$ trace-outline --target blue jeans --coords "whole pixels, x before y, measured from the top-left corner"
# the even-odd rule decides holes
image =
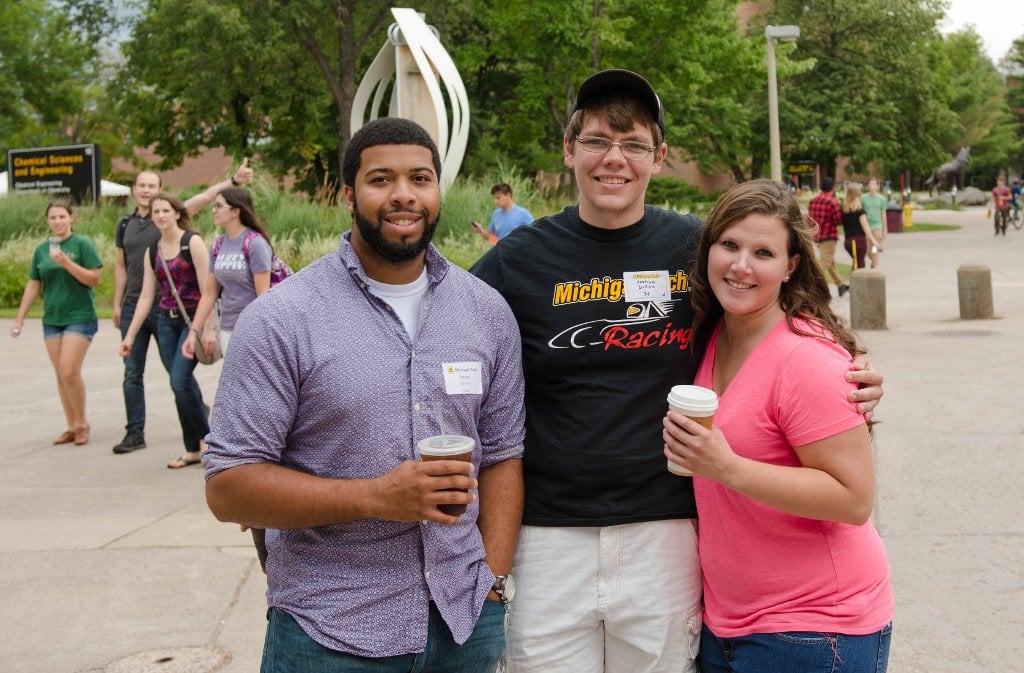
[[[145,395],[143,378],[151,336],[156,339],[160,313],[155,301],[154,306],[140,328],[129,355],[124,360],[125,369],[123,383],[123,393],[127,418],[126,432],[144,434],[146,416]],[[135,313],[136,303],[125,301],[122,306],[119,327],[123,339]]]
[[[830,634],[811,632],[790,632],[759,634],[732,638],[718,638],[705,625],[702,630],[698,664],[701,673],[733,672],[738,673],[884,673],[887,668],[892,628],[891,623],[878,632],[867,635]]]
[[[181,351],[182,344],[190,335],[189,329],[183,317],[173,318],[161,313],[158,326],[157,339],[161,359],[170,376],[170,382],[183,435],[185,450],[191,452],[199,451],[202,438],[209,433],[208,415],[209,409],[204,403],[198,383],[193,374],[198,360],[185,358]]]
[[[505,647],[504,625],[505,605],[485,599],[480,617],[470,638],[461,646],[455,644],[448,628],[434,604],[430,602],[430,609],[427,640],[424,652],[378,658],[366,658],[331,650],[312,640],[289,613],[276,608],[270,608],[261,673],[489,673],[494,672]]]

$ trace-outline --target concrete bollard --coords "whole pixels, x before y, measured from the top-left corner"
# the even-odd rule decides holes
[[[886,330],[886,303],[885,274],[873,269],[858,269],[851,274],[850,281],[850,320],[852,329],[879,330]]]
[[[977,319],[990,319],[994,317],[994,310],[990,267],[980,264],[966,264],[960,266],[957,271],[959,299],[960,318],[964,320]]]

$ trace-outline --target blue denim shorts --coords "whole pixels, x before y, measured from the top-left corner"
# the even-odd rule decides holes
[[[85,338],[91,342],[98,330],[98,320],[95,319],[90,321],[58,326],[43,324],[44,340],[48,340],[62,337],[66,334],[74,334]]]

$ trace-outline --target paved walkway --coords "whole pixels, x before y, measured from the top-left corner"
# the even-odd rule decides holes
[[[124,434],[116,330],[105,322],[85,362],[93,440],[83,448],[49,444],[64,427],[37,321],[30,321],[19,340],[8,338],[10,320],[0,320],[0,365],[4,386],[0,409],[4,437],[0,442],[0,591],[6,608],[0,613],[0,671],[7,673],[163,673],[252,672],[258,670],[264,624],[264,581],[247,535],[214,519],[205,506],[201,469],[167,470],[164,465],[182,450],[168,381],[152,349],[147,380],[149,449],[118,457],[109,450]],[[983,210],[915,212],[915,221],[962,224],[960,231],[891,235],[881,261],[887,284],[888,329],[860,334],[888,381],[876,431],[879,480],[876,519],[890,554],[898,603],[890,670],[894,673],[952,673],[1015,670],[1024,658],[1024,432],[1020,395],[1024,362],[1024,231],[995,238]],[[996,320],[959,321],[956,268],[976,261],[992,268]],[[199,368],[203,391],[212,398],[219,366]],[[844,312],[849,299],[835,299]]]

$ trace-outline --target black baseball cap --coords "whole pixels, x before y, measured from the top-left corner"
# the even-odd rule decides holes
[[[645,78],[631,71],[622,69],[610,69],[596,73],[585,80],[579,88],[571,112],[587,107],[589,103],[615,93],[625,94],[636,98],[648,109],[664,136],[665,133],[664,111],[659,98],[650,84]]]

